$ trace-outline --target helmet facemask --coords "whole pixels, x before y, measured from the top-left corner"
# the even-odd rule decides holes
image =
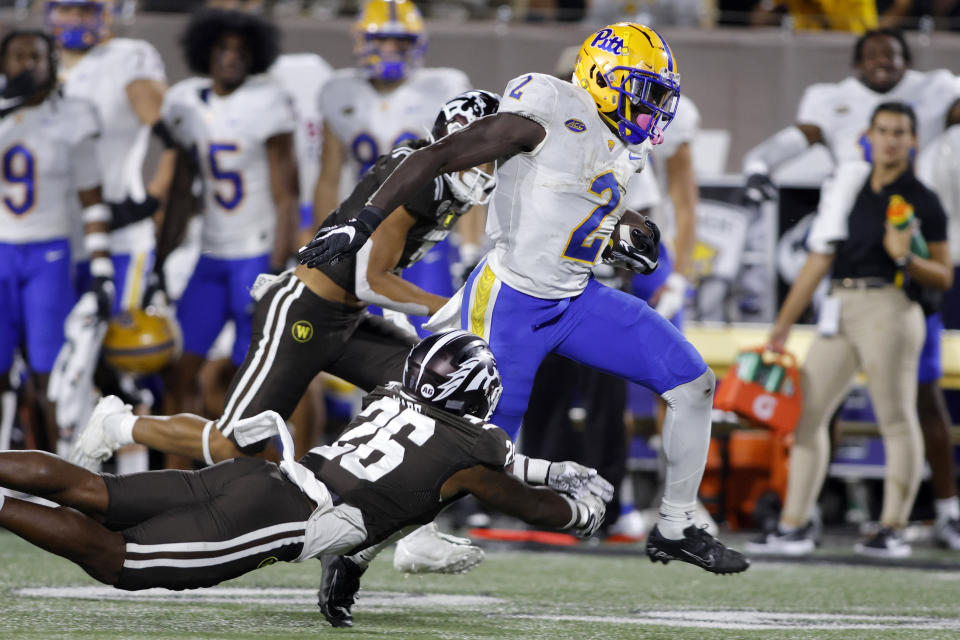
[[[649,138],[656,144],[662,141],[663,133],[675,115],[679,98],[679,75],[665,70],[656,75],[628,67],[615,67],[604,76],[610,86],[618,92],[616,118],[619,136],[628,144],[638,144]],[[622,74],[622,81],[616,82],[616,76]]]
[[[477,90],[471,90],[458,95],[446,102],[437,117],[430,134],[431,141],[435,141],[455,132],[484,117],[496,113],[499,107],[500,96],[492,92]],[[481,205],[488,202],[496,185],[496,162],[488,172],[481,166],[458,172],[443,174],[443,178],[456,200],[462,204]]]
[[[403,80],[408,74],[411,68],[419,67],[422,63],[425,45],[419,36],[403,34],[362,34],[362,43],[358,48],[359,63],[367,72],[371,78],[386,82],[397,82]],[[398,51],[384,51],[384,42],[387,38],[399,41]]]
[[[48,0],[45,5],[45,30],[54,36],[61,47],[68,50],[86,51],[108,37],[112,21],[112,2],[104,0]],[[79,19],[63,19],[57,15],[59,9],[73,7],[90,10],[91,16]]]

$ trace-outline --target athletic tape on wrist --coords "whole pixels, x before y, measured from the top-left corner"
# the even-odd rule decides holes
[[[111,210],[106,204],[100,203],[83,208],[82,219],[85,224],[102,223],[106,223],[110,221],[112,217]]]
[[[109,237],[107,233],[103,231],[87,233],[84,237],[84,247],[87,252],[91,254],[97,252],[104,251],[108,251],[109,247]]]
[[[202,452],[203,458],[207,465],[213,466],[215,463],[210,452],[209,441],[209,437],[214,423],[213,421],[209,421],[204,424],[201,438],[202,444]]]
[[[114,278],[114,266],[112,260],[107,257],[102,256],[91,259],[90,272],[93,277]]]

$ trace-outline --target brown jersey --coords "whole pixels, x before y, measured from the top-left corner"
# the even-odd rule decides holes
[[[400,392],[399,385],[377,388],[365,398],[364,408],[335,443],[313,449],[299,461],[309,469],[344,502],[361,510],[368,535],[366,539],[356,550],[380,542],[405,525],[429,523],[447,505],[461,495],[443,501],[440,492],[442,484],[456,472],[480,464],[499,470],[512,461],[514,453],[512,440],[499,428],[468,417],[458,417],[418,402]]]

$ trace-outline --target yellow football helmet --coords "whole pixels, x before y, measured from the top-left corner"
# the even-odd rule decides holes
[[[174,362],[179,356],[181,343],[179,330],[174,319],[168,315],[136,309],[115,314],[109,324],[103,343],[102,352],[108,364],[122,371],[137,374],[146,374],[158,372]]]
[[[661,135],[675,115],[680,89],[680,78],[677,63],[667,42],[653,29],[636,23],[622,22],[605,27],[587,38],[579,50],[572,81],[587,91],[595,102],[601,118],[618,131],[620,138],[629,144],[638,144],[649,137],[654,138]]]
[[[47,0],[45,4],[45,30],[53,36],[64,49],[85,50],[110,37],[115,9],[113,0]]]
[[[358,65],[367,69],[373,78],[389,82],[401,80],[406,76],[410,67],[421,64],[427,42],[423,19],[417,7],[409,0],[368,0],[363,7],[354,27],[357,44]],[[396,47],[387,46],[386,40],[395,41]]]

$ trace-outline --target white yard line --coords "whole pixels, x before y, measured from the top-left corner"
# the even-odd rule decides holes
[[[960,630],[960,618],[877,615],[853,612],[846,614],[719,609],[715,610],[661,610],[641,611],[622,616],[557,615],[490,613],[508,618],[550,621],[590,623],[596,625],[621,625],[738,630],[941,630]],[[220,587],[188,591],[174,591],[155,589],[131,592],[106,587],[75,586],[71,587],[33,587],[13,590],[17,596],[27,597],[144,602],[188,602],[193,604],[220,603],[313,606],[317,603],[314,589],[289,588],[254,588]],[[456,608],[488,611],[508,605],[508,600],[486,596],[446,594],[426,594],[368,591],[360,592],[358,607],[366,611],[382,611]]]

